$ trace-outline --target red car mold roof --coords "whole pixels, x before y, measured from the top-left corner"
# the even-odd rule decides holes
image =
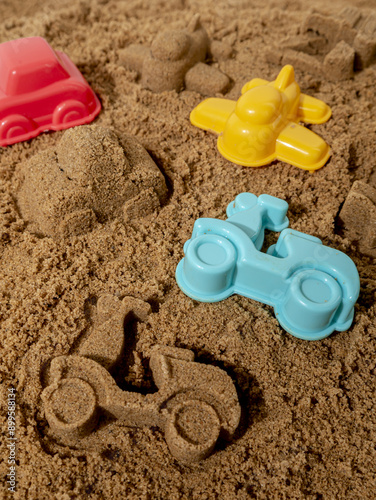
[[[0,80],[0,85],[3,91],[7,95],[17,95],[26,91],[32,91],[55,82],[69,77],[69,73],[67,72],[58,56],[45,39],[38,37],[29,37],[10,41],[0,44],[0,73],[2,76]],[[43,74],[37,69],[43,67]]]

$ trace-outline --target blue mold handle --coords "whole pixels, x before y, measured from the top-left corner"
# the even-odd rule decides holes
[[[318,340],[326,337],[336,330],[343,331],[349,328],[353,320],[354,306],[359,294],[359,276],[353,261],[342,252],[323,245],[318,238],[287,228],[287,202],[267,195],[256,196],[250,193],[242,193],[226,208],[229,218],[225,221],[213,219],[199,219],[195,222],[192,237],[184,246],[185,256],[179,263],[176,272],[177,283],[184,293],[196,300],[206,302],[220,301],[236,293],[273,306],[277,319],[283,328],[296,337],[307,340]],[[266,228],[276,231],[283,229],[276,245],[272,245],[266,253],[260,252]]]
[[[267,229],[278,232],[288,227],[289,221],[286,216],[288,208],[287,202],[272,196],[265,194],[258,197],[251,193],[241,193],[228,206],[226,212],[228,217],[227,221],[237,226],[245,232],[253,242],[258,250],[261,249],[264,239],[264,230]]]

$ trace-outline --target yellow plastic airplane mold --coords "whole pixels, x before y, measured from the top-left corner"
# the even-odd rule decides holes
[[[218,98],[209,98],[200,103],[190,114],[190,122],[199,128],[219,134],[217,145],[220,153],[227,159],[239,165],[256,167],[265,165],[277,159],[293,165],[305,170],[314,171],[325,165],[331,153],[330,147],[316,134],[297,122],[320,124],[325,122],[331,117],[331,108],[322,101],[301,93],[295,79],[293,66],[286,65],[281,70],[276,80],[271,82],[259,78],[253,79],[242,87],[242,96],[236,101]]]

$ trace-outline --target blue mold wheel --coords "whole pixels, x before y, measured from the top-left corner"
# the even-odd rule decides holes
[[[314,270],[310,269],[297,272],[292,278],[290,286],[282,303],[275,306],[275,313],[278,320],[283,328],[296,337],[306,340],[318,340],[329,336],[334,330],[345,329],[340,327],[335,320],[336,313],[342,301],[342,289],[336,280],[328,274],[322,271]]]
[[[214,234],[205,234],[193,239],[191,239],[186,249],[186,255],[178,265],[176,272],[176,278],[179,286],[187,295],[196,300],[207,302],[216,302],[228,297],[233,293],[232,286],[232,280],[234,271],[236,266],[237,252],[233,244],[224,237]]]

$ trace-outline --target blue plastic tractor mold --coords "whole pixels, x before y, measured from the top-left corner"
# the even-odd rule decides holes
[[[227,206],[228,219],[224,221],[202,217],[195,222],[192,237],[184,245],[185,256],[177,266],[176,275],[177,282],[182,291],[191,298],[203,302],[216,302],[235,294],[240,294],[274,307],[276,317],[283,328],[296,337],[307,340],[317,340],[327,337],[335,330],[346,331],[353,321],[355,303],[358,297],[360,285],[358,272],[352,260],[342,252],[323,245],[320,239],[288,228],[289,221],[286,216],[288,205],[284,200],[264,194],[258,197],[250,193],[243,193]],[[263,243],[265,229],[281,232],[276,244],[271,246],[266,253],[260,251]]]

